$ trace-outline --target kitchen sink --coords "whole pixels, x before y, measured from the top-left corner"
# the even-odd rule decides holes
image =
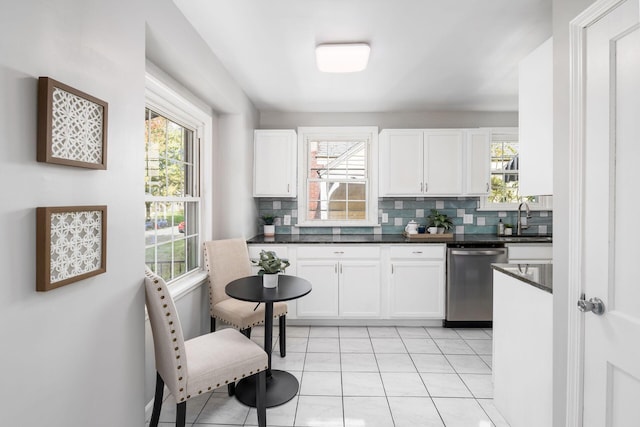
[[[516,236],[500,237],[500,241],[507,242],[552,242],[552,236],[524,236]]]

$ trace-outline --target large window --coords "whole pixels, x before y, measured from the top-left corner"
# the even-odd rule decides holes
[[[520,157],[518,135],[518,129],[492,131],[491,142],[491,169],[491,186],[489,195],[481,199],[481,208],[487,210],[514,210],[523,201],[527,202],[532,209],[549,209],[550,205],[547,197],[533,196],[521,196],[519,189],[519,161]]]
[[[172,280],[193,270],[199,268],[199,215],[200,209],[198,148],[198,139],[195,130],[147,107],[145,111],[145,238],[146,264],[166,280]]]
[[[308,226],[368,226],[377,224],[377,199],[375,178],[371,166],[375,161],[372,157],[377,150],[377,128],[365,127],[359,128],[298,128],[302,151],[301,166],[303,182],[299,186],[305,191],[299,198],[299,225]]]

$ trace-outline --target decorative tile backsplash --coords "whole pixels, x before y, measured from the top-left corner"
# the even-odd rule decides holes
[[[452,218],[455,234],[495,234],[499,220],[506,224],[511,224],[515,228],[517,221],[517,211],[481,211],[477,209],[479,202],[479,197],[456,198],[379,198],[378,210],[380,227],[295,227],[298,218],[297,199],[283,199],[261,198],[255,199],[258,207],[259,215],[270,214],[276,215],[276,234],[398,234],[403,232],[406,225],[412,219],[421,224],[428,225],[428,219],[431,209],[436,209]],[[552,211],[531,211],[532,218],[528,219],[529,228],[523,231],[524,235],[552,234]]]

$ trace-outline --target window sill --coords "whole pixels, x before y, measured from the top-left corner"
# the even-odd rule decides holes
[[[381,227],[381,224],[374,222],[359,222],[355,223],[341,222],[331,222],[327,221],[322,223],[310,222],[300,223],[293,225],[293,227],[300,228],[321,228],[334,227],[338,228],[345,227]]]

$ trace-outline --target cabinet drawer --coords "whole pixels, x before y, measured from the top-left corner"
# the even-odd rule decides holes
[[[361,258],[369,258],[380,259],[380,247],[364,246],[347,246],[325,245],[310,245],[308,246],[302,246],[297,249],[297,258],[336,258],[340,259]]]
[[[507,245],[508,249],[508,256],[509,260],[516,259],[521,259],[534,260],[538,259],[543,260],[547,260],[552,259],[552,245],[545,244],[525,245],[515,244],[517,245]]]
[[[287,259],[289,258],[288,251],[288,247],[281,245],[248,245],[249,255],[250,259],[255,259],[259,258],[259,255],[262,250],[275,252],[277,256],[281,258]]]
[[[444,259],[445,255],[445,245],[439,244],[433,245],[395,245],[390,248],[390,255],[392,259],[397,258],[422,259]]]

